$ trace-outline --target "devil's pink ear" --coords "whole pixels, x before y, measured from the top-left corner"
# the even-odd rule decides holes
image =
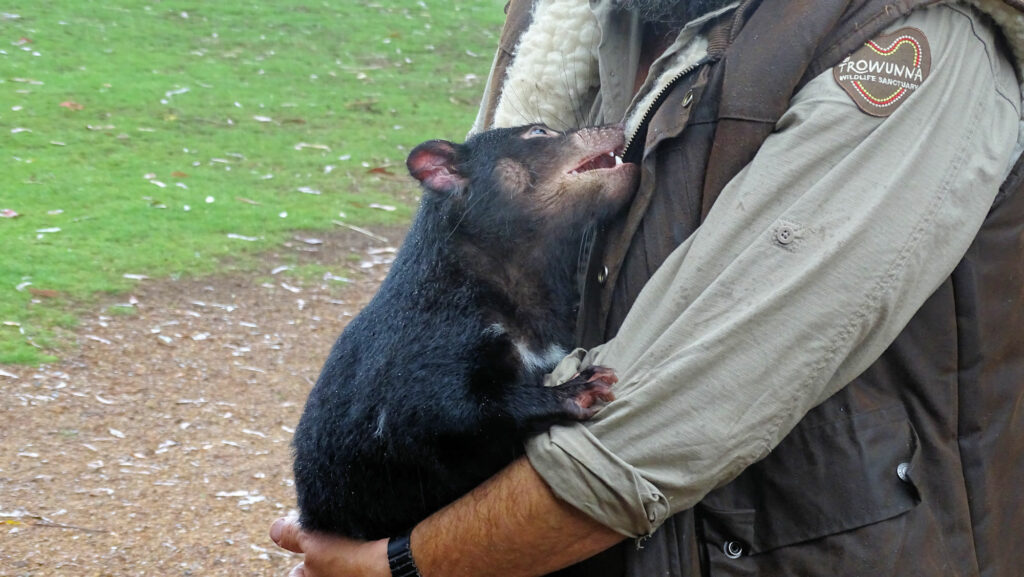
[[[458,172],[455,167],[457,154],[456,145],[450,142],[441,140],[432,140],[420,144],[412,150],[407,160],[407,166],[411,175],[422,183],[427,189],[446,194],[454,194],[460,192],[466,184],[466,178]]]

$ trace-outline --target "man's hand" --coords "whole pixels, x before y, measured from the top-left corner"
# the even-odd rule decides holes
[[[367,542],[304,531],[293,516],[276,520],[270,529],[270,537],[279,546],[292,552],[305,554],[305,560],[290,572],[289,577],[391,577],[387,559],[387,539]]]
[[[592,556],[617,543],[624,538],[556,497],[525,458],[521,458],[482,485],[417,525],[411,536],[411,544],[416,564],[424,577],[473,577],[498,574],[504,577],[534,577],[550,573]],[[306,554],[305,563],[294,568],[290,577],[390,577],[386,540],[363,542],[302,531],[295,519],[278,519],[271,528],[270,536],[280,546],[293,552]]]

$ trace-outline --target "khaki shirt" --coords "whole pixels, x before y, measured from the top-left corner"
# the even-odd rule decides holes
[[[841,388],[878,358],[930,294],[949,275],[971,243],[1007,173],[1020,136],[1021,96],[1017,77],[985,19],[957,3],[920,10],[890,28],[916,27],[928,37],[932,61],[930,77],[891,117],[879,118],[862,113],[827,71],[801,89],[753,161],[725,188],[704,224],[669,257],[642,291],[615,340],[565,359],[549,380],[551,385],[572,375],[581,365],[606,364],[618,373],[617,398],[589,422],[555,427],[527,442],[527,457],[559,497],[626,537],[650,534],[672,514],[695,505],[707,492],[737,476],[744,468],[768,454],[808,410]]]

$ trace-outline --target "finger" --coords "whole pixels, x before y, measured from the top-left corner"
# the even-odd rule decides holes
[[[301,563],[294,567],[289,574],[288,577],[306,577],[306,573],[305,570],[304,565],[305,564]]]
[[[296,553],[302,553],[303,551],[300,540],[301,529],[296,519],[292,517],[278,518],[270,528],[270,538],[280,547]]]

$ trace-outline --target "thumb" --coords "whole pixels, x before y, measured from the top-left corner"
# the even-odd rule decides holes
[[[302,530],[295,515],[277,519],[272,525],[269,532],[270,538],[280,547],[296,553],[303,553],[300,538]]]

